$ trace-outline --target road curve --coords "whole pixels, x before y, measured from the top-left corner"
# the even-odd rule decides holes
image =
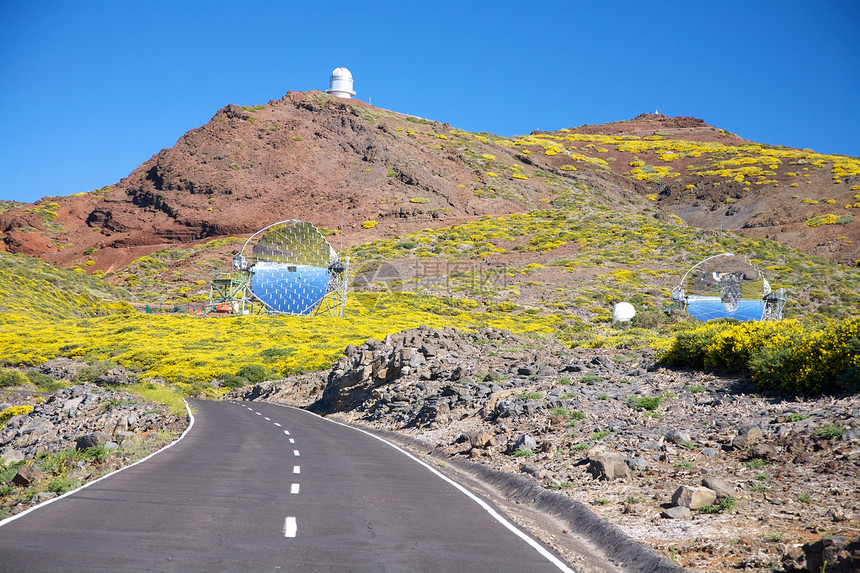
[[[195,401],[196,422],[183,440],[154,457],[0,527],[0,571],[88,571],[294,571],[299,572],[324,571],[531,572],[570,571],[544,548],[493,517],[487,509],[407,454],[371,436],[296,409],[271,404]]]

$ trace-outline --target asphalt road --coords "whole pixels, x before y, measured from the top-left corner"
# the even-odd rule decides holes
[[[0,570],[19,573],[29,571],[241,571],[245,573],[269,571],[317,571],[538,572],[567,570],[540,545],[495,519],[487,508],[410,456],[371,436],[299,410],[269,404],[194,401],[195,425],[180,442],[150,459],[0,526]]]

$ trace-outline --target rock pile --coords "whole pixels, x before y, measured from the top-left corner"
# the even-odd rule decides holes
[[[142,435],[177,425],[177,420],[162,408],[143,401],[140,397],[122,392],[106,391],[91,385],[82,385],[60,390],[51,395],[27,414],[12,417],[0,431],[0,458],[5,462],[33,458],[42,453],[55,453],[75,446],[88,436],[92,443],[87,447],[112,442],[118,445],[124,440],[137,435]],[[0,404],[1,411],[12,404]]]
[[[102,386],[120,386],[138,383],[139,376],[133,371],[121,366],[114,366],[110,368],[106,366],[91,366],[82,361],[63,357],[49,361],[38,367],[38,371],[56,380],[74,381],[84,375],[89,382]]]
[[[448,423],[451,410],[487,405],[489,396],[504,389],[497,383],[513,372],[518,376],[538,378],[556,374],[564,367],[559,355],[565,347],[531,348],[524,339],[501,330],[489,328],[470,333],[450,329],[434,330],[423,326],[387,336],[384,341],[370,339],[359,347],[349,346],[330,374],[318,407],[325,412],[358,410],[367,411],[369,419],[377,419],[391,415],[403,426],[439,427]],[[521,413],[524,407],[533,413],[536,404],[526,406],[512,402],[503,404],[504,416]],[[505,387],[513,387],[506,382]]]
[[[503,471],[519,473],[592,506],[595,511],[685,567],[770,569],[793,547],[808,542],[817,531],[856,532],[860,529],[860,396],[805,398],[758,395],[747,379],[660,368],[653,352],[595,349],[569,349],[550,342],[538,343],[491,328],[470,333],[421,327],[348,348],[327,377],[325,387],[311,408],[382,429],[395,430]],[[294,396],[310,396],[319,382],[272,385],[264,392],[277,401],[292,402]]]
[[[60,390],[44,398],[28,394],[0,393],[0,469],[5,477],[0,486],[0,515],[18,512],[33,504],[55,497],[58,493],[137,458],[159,447],[186,427],[187,421],[171,414],[164,406],[147,402],[138,396],[124,392],[107,390],[94,385],[84,384]],[[102,448],[96,455],[71,456],[68,452],[93,452],[92,448]],[[3,410],[13,415],[2,416]]]

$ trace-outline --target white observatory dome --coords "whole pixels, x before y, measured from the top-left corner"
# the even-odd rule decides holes
[[[615,305],[613,309],[613,322],[627,322],[632,320],[636,313],[635,309],[632,304],[625,302],[620,302]]]
[[[333,70],[330,79],[330,88],[325,92],[340,98],[348,99],[355,95],[355,91],[353,91],[353,79],[352,75],[348,69],[343,67],[339,67]]]

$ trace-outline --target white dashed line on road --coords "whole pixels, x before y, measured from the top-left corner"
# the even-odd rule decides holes
[[[295,465],[293,468],[293,473],[296,474],[300,474],[300,467],[299,465]]]
[[[259,412],[256,412],[256,415],[263,415]]]
[[[287,517],[285,521],[284,530],[284,536],[290,538],[296,537],[297,529],[296,517]]]
[[[281,424],[276,422],[273,424],[278,427],[281,427]]]
[[[289,436],[290,434],[290,432],[286,430],[284,430],[284,434]]]
[[[299,450],[293,450],[293,452],[294,456],[299,457],[300,455],[300,454]]]
[[[292,445],[293,444],[295,443],[295,440],[292,438],[290,438],[289,441]]]
[[[270,418],[267,417],[263,418],[267,421],[271,421]]]
[[[290,493],[293,494],[299,494],[300,484],[296,483],[292,483],[294,484],[291,484],[291,489]]]

